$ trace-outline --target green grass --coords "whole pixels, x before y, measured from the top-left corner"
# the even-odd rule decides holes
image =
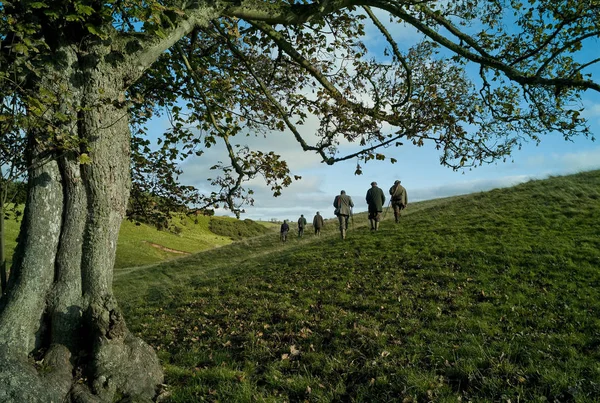
[[[238,220],[228,217],[216,217],[200,216],[191,218],[186,216],[172,219],[172,226],[176,232],[160,231],[153,226],[141,223],[137,224],[127,220],[123,221],[120,231],[118,242],[115,265],[116,269],[153,265],[160,262],[173,260],[190,254],[230,244],[236,240],[275,230],[279,225],[265,222],[255,222],[251,220]],[[13,219],[5,220],[7,261],[9,267],[16,244],[20,223]]]
[[[365,214],[357,214],[346,241],[339,240],[335,222],[327,222],[322,237],[291,238],[287,244],[280,243],[275,232],[144,269],[116,271],[115,289],[133,331],[155,347],[165,368],[171,402],[219,401],[224,402],[284,401],[345,402],[457,402],[595,402],[600,396],[600,170],[571,176],[529,182],[513,188],[411,204],[399,226],[393,223],[389,212],[378,233],[368,232]]]
[[[9,268],[12,261],[13,254],[17,244],[17,240],[19,232],[20,226],[20,220],[16,222],[14,213],[13,215],[11,208],[15,205],[10,205],[5,209],[10,213],[8,213],[4,223],[5,233],[5,252],[7,264],[7,268]],[[22,212],[22,209],[19,210]]]
[[[227,217],[217,217],[199,216],[192,218],[188,217],[174,218],[172,224],[177,232],[159,231],[155,227],[145,224],[138,224],[128,221],[124,221],[121,227],[118,243],[115,268],[121,268],[147,265],[169,260],[193,253],[229,244],[234,240],[253,235],[262,231],[268,231],[267,227],[249,220],[241,221]],[[232,228],[231,233],[223,231],[217,232],[211,230],[211,226],[223,222],[222,226]],[[249,227],[254,228],[254,233],[245,229]],[[238,227],[242,230],[235,231]]]
[[[248,219],[240,220],[233,218],[220,217],[218,218],[212,218],[209,224],[209,228],[212,233],[228,237],[235,240],[238,240],[264,234],[269,232],[269,227],[274,228],[271,226],[260,224]]]

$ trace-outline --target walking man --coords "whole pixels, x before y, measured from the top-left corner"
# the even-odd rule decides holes
[[[301,215],[297,222],[298,224],[298,237],[302,237],[303,235],[304,229],[307,223],[306,217],[305,219],[302,213]]]
[[[280,230],[280,238],[282,242],[286,242],[287,240],[287,235],[289,231],[289,226],[286,219],[281,225]]]
[[[378,187],[376,182],[372,182],[371,187],[367,192],[366,197],[366,201],[368,205],[368,216],[370,223],[371,231],[376,231],[379,227],[379,223],[385,202],[385,196],[383,191]]]
[[[396,180],[393,186],[389,189],[389,193],[391,196],[391,202],[394,213],[395,223],[399,223],[399,220],[401,216],[401,211],[406,208],[407,204],[407,193],[405,188],[401,184],[401,180]]]
[[[335,214],[338,216],[340,232],[342,240],[346,238],[346,232],[348,228],[348,219],[351,214],[351,210],[354,205],[350,196],[346,195],[346,193],[343,189],[340,194],[335,197],[333,204],[335,208]]]
[[[316,212],[316,214],[313,219],[313,225],[315,233],[316,236],[320,236],[321,229],[324,225],[324,220],[322,216],[321,216],[319,212]]]

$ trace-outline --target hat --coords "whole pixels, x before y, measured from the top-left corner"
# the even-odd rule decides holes
[[[393,183],[395,184],[399,184],[400,182],[400,180],[397,180]]]
[[[373,181],[372,183],[371,181],[371,186],[376,186],[377,184],[377,182]]]

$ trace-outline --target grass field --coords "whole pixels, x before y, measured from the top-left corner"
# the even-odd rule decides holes
[[[255,222],[248,220],[239,220],[228,217],[211,217],[207,216],[189,217],[183,216],[173,218],[172,227],[177,232],[159,231],[153,226],[142,223],[135,223],[127,220],[123,221],[120,231],[118,242],[115,265],[116,269],[153,265],[157,263],[172,260],[187,255],[229,244],[236,240],[275,230],[276,225],[269,222]],[[16,244],[20,223],[12,219],[5,220],[7,262],[9,267]]]
[[[526,183],[513,188],[411,204],[399,225],[393,224],[390,212],[376,234],[368,231],[365,214],[356,214],[347,240],[340,240],[333,221],[327,223],[321,239],[308,235],[282,245],[273,232],[148,268],[115,271],[115,288],[132,330],[156,348],[165,368],[170,402],[218,401],[223,402],[389,402],[600,402],[600,170],[576,175]]]

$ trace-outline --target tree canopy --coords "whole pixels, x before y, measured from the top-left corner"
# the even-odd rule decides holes
[[[26,83],[43,74],[45,59],[65,43],[84,48],[91,41],[109,41],[112,51],[104,57],[135,61],[123,78],[128,97],[115,101],[127,103],[132,119],[134,202],[149,194],[174,197],[178,205],[192,202],[207,205],[223,202],[233,211],[252,197],[242,184],[248,179],[262,174],[276,196],[292,179],[286,163],[275,154],[247,148],[244,135],[267,135],[271,131],[284,131],[294,136],[303,150],[318,153],[326,164],[354,157],[359,161],[385,158],[385,148],[411,142],[419,146],[431,141],[440,151],[440,163],[455,169],[505,158],[524,141],[539,141],[547,132],[558,131],[567,139],[579,135],[590,136],[579,102],[582,91],[600,89],[587,72],[599,60],[584,48],[598,39],[598,3],[538,1],[445,2],[419,1],[327,1],[267,2],[107,1],[31,1],[5,2],[2,6],[4,32],[3,47],[3,81],[44,121],[76,119],[62,114],[44,115],[44,104],[62,102],[55,88],[28,93]],[[192,154],[201,155],[220,141],[227,147],[229,159],[213,167],[210,182],[220,191],[200,195],[195,189],[178,185],[176,161]],[[157,115],[167,116],[172,127],[161,137],[159,147],[152,147],[147,137],[149,119]],[[394,26],[409,24],[424,36],[419,42],[404,43],[402,38],[393,36]],[[63,147],[82,145],[68,142],[69,134],[52,133],[46,142]],[[337,153],[341,140],[362,145],[361,151],[348,156]],[[374,24],[380,31],[379,45],[372,49],[374,41],[365,37],[365,24]],[[308,134],[302,125],[311,117],[319,119],[318,132]],[[146,72],[138,78],[137,68]]]

